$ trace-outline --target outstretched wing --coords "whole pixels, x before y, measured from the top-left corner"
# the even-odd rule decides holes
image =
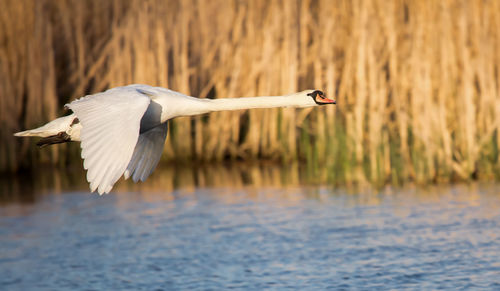
[[[81,155],[84,160],[84,168],[88,170],[87,177],[92,192],[96,190],[101,194],[109,192],[115,183],[125,171],[131,159],[138,140],[140,128],[140,122],[150,102],[150,98],[132,87],[118,87],[98,94],[87,96],[72,102],[67,105],[76,115],[82,125],[81,134],[81,145],[82,151]]]
[[[162,154],[165,141],[167,135],[168,127],[168,123],[164,123],[146,132],[140,134],[132,158],[125,171],[124,175],[125,179],[132,177],[133,181],[136,182],[140,180],[145,181],[147,177],[151,174],[156,167]]]

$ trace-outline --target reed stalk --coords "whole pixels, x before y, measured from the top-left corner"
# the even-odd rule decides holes
[[[388,183],[445,181],[499,178],[500,162],[499,148],[500,140],[500,5],[498,1],[417,1],[395,0],[350,1],[342,0],[299,1],[157,0],[138,1],[62,0],[3,0],[0,16],[0,170],[7,171],[32,167],[42,162],[67,163],[77,159],[78,146],[64,145],[38,151],[30,140],[14,139],[12,132],[37,126],[64,113],[62,105],[75,98],[116,86],[137,83],[168,87],[186,94],[208,98],[284,94],[311,88],[321,89],[338,100],[337,106],[301,110],[279,109],[213,113],[207,116],[173,120],[165,148],[165,160],[202,161],[233,159],[272,159],[284,161],[305,160],[316,168],[327,169],[320,176],[335,183]]]

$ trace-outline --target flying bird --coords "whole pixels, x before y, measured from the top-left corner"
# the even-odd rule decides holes
[[[160,159],[167,134],[169,120],[177,117],[198,115],[216,111],[282,107],[303,108],[335,103],[337,101],[327,98],[321,90],[307,90],[289,95],[212,99],[202,99],[186,95],[164,88],[138,84],[116,87],[100,93],[85,96],[64,106],[74,113],[56,119],[38,128],[13,134],[21,137],[34,136],[43,137],[36,145],[42,146],[72,141],[81,141],[81,155],[83,159],[91,192],[96,191],[100,194],[109,193],[116,182],[123,175],[126,180],[131,176],[134,182],[143,181],[153,172]]]

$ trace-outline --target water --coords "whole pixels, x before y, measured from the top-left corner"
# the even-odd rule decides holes
[[[100,197],[86,192],[83,178],[62,182],[65,178],[58,178],[53,181],[22,183],[13,179],[3,190],[10,189],[11,193],[2,192],[0,206],[0,290],[152,290],[291,289],[307,290],[440,289],[500,289],[500,187],[496,185],[460,185],[422,189],[345,190],[304,183],[300,175],[264,167],[240,172],[228,168],[220,178],[217,170],[207,170],[204,176],[195,171],[191,178],[175,178],[177,182],[165,181],[166,174],[162,172],[139,186],[121,182],[114,194]],[[12,187],[16,183],[37,185],[36,190],[17,185]]]

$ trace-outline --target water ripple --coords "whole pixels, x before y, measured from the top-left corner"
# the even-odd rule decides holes
[[[168,199],[154,199],[151,193],[121,193],[102,197],[76,192],[59,195],[47,195],[30,205],[7,204],[0,207],[0,285],[3,290],[49,290],[58,289],[99,290],[122,289],[145,290],[295,289],[301,290],[350,289],[364,290],[387,289],[498,289],[500,285],[500,196],[496,194],[499,187],[479,188],[471,196],[467,187],[456,186],[445,190],[438,188],[421,193],[415,190],[388,194],[377,194],[376,201],[359,193],[332,192],[324,188],[301,190],[261,189],[257,193],[240,190],[199,189],[194,192],[177,192]]]

